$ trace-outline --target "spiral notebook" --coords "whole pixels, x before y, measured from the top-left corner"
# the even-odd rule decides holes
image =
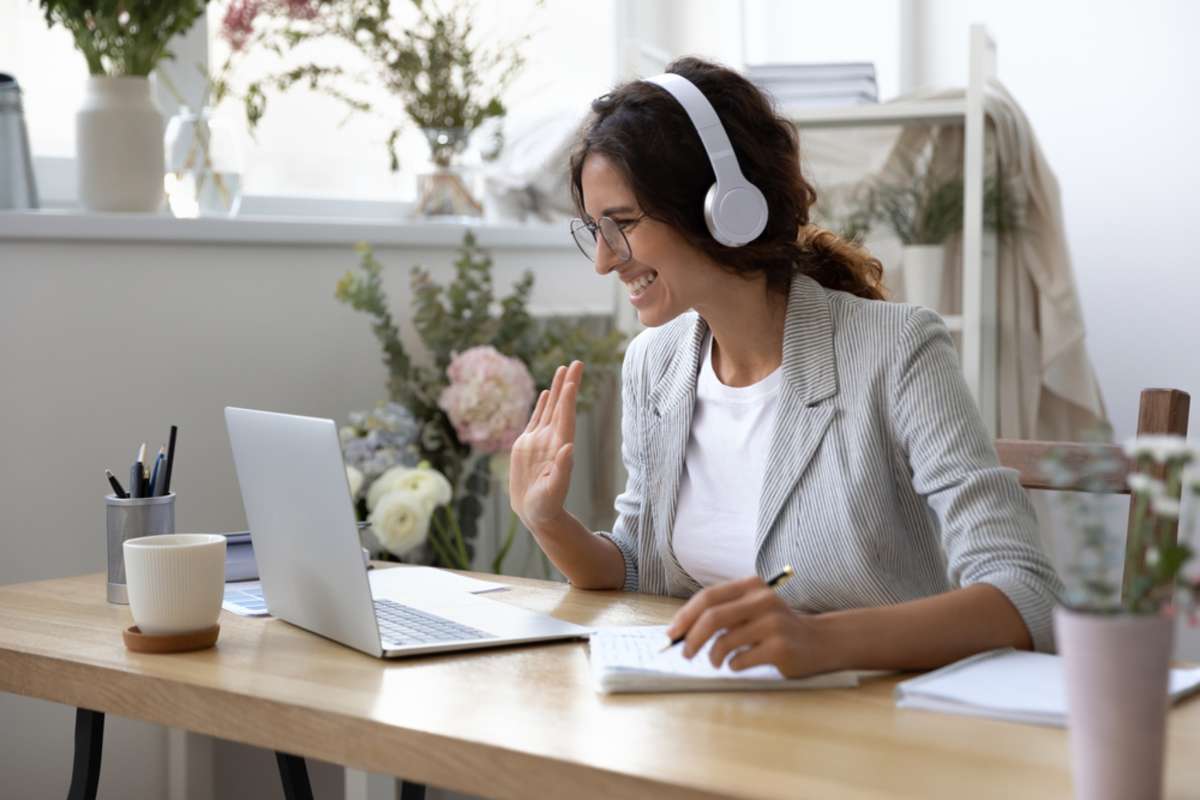
[[[591,673],[595,689],[600,693],[815,689],[820,688],[848,688],[857,686],[859,674],[853,671],[837,672],[800,679],[787,679],[772,665],[762,665],[735,672],[728,665],[728,659],[719,667],[712,666],[708,656],[712,640],[690,660],[682,657],[682,644],[660,652],[668,640],[665,626],[608,627],[591,635],[589,642]]]

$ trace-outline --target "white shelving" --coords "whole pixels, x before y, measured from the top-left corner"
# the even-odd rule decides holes
[[[939,100],[927,102],[903,102],[832,108],[789,108],[785,106],[780,110],[800,127],[823,127],[897,125],[913,122],[933,123],[942,122],[962,122],[966,113],[966,102],[962,100]]]
[[[996,392],[997,351],[996,269],[994,252],[985,255],[983,223],[983,181],[984,175],[985,87],[996,71],[996,45],[982,25],[972,25],[969,34],[969,70],[965,98],[958,100],[913,101],[830,109],[796,109],[787,114],[799,128],[951,123],[964,125],[964,216],[962,234],[962,316],[945,318],[950,330],[961,332],[961,352],[964,375],[989,430],[995,436],[997,425]]]

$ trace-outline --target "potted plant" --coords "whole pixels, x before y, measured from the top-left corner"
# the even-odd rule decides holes
[[[1068,500],[1070,525],[1075,526],[1075,549],[1066,573],[1068,591],[1063,603],[1055,610],[1056,639],[1063,658],[1068,704],[1068,723],[1075,796],[1092,799],[1161,797],[1166,717],[1168,702],[1167,684],[1177,611],[1186,606],[1193,621],[1200,592],[1200,564],[1192,559],[1197,509],[1200,504],[1200,476],[1184,471],[1197,455],[1181,437],[1156,436],[1133,439],[1124,446],[1137,471],[1128,476],[1132,507],[1128,538],[1110,535],[1103,509],[1090,494],[1074,495]],[[1122,557],[1132,559],[1121,578]],[[1106,465],[1093,463],[1089,468],[1102,472]],[[1179,519],[1186,504],[1190,512],[1184,520]],[[1071,474],[1060,464],[1063,477]]]
[[[907,171],[912,178],[905,183],[885,183],[874,188],[871,206],[879,219],[889,225],[904,246],[901,261],[906,302],[935,309],[940,308],[945,262],[945,243],[962,228],[964,209],[963,181],[960,174],[939,175],[928,165],[909,165]],[[1017,212],[1012,196],[997,176],[991,175],[984,179],[984,229],[1001,235],[1017,228]]]
[[[185,33],[202,13],[208,0],[39,0],[48,24],[66,27],[86,60],[90,76],[84,102],[76,117],[78,186],[81,206],[95,211],[154,212],[161,206],[164,183],[163,117],[152,95],[149,76],[161,60],[173,57],[166,45],[175,35]]]
[[[442,9],[428,0],[411,0],[411,14],[399,14],[387,0],[315,0],[304,4],[306,14],[274,15],[242,29],[274,53],[283,55],[314,39],[337,39],[362,55],[379,86],[392,96],[408,121],[421,132],[428,145],[433,171],[418,176],[418,209],[424,215],[480,216],[483,210],[464,181],[461,158],[478,133],[491,125],[494,136],[484,158],[497,156],[502,144],[500,123],[507,112],[501,95],[525,63],[517,47],[527,39],[483,45],[472,24],[470,6],[460,1]],[[351,70],[302,61],[249,83],[243,93],[251,128],[265,112],[269,90],[285,90],[297,84],[322,91],[345,104],[354,112],[386,113],[390,110],[369,99],[370,92]],[[389,116],[388,154],[392,171],[400,169],[399,141],[405,125]],[[245,21],[243,15],[232,17],[237,22]]]

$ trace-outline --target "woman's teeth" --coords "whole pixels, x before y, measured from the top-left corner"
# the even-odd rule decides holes
[[[639,294],[655,281],[657,277],[657,273],[647,273],[633,281],[625,283],[631,294]]]

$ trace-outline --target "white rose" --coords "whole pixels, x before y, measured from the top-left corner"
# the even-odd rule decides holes
[[[399,487],[400,483],[404,476],[411,468],[400,466],[395,466],[383,472],[371,485],[367,494],[367,508],[373,510],[383,496],[389,493],[394,489]]]
[[[368,508],[373,509],[380,499],[391,492],[399,490],[411,492],[424,499],[430,511],[451,501],[452,495],[452,488],[448,480],[439,472],[427,466],[417,468],[395,467],[382,474],[371,487],[368,493]]]
[[[411,492],[399,490],[386,493],[377,503],[370,516],[371,526],[376,537],[387,550],[396,555],[402,555],[422,544],[426,539],[430,522],[430,512],[423,498]]]
[[[352,498],[357,498],[362,488],[364,480],[364,476],[362,472],[356,468],[348,465],[346,470],[349,487]]]

